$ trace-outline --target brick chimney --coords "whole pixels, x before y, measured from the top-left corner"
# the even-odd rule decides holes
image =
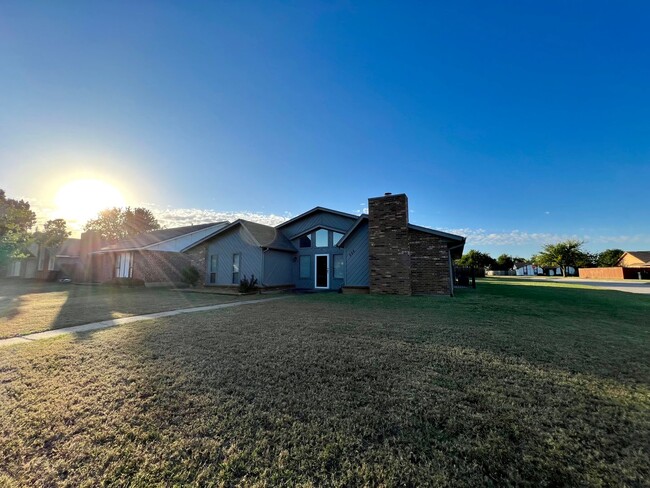
[[[411,291],[409,240],[408,227],[408,197],[404,194],[396,194],[387,193],[381,197],[372,198],[368,199],[369,217],[369,243],[370,293],[410,295]]]

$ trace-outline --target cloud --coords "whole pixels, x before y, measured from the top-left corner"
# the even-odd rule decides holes
[[[458,229],[441,229],[443,231],[467,237],[467,243],[477,245],[507,245],[546,244],[571,239],[584,241],[590,244],[628,244],[640,242],[650,242],[650,235],[637,234],[635,235],[601,235],[546,233],[532,233],[524,231],[514,230],[503,232],[493,232],[482,229],[460,228]]]
[[[226,212],[208,209],[186,208],[166,208],[162,209],[152,205],[146,206],[152,211],[162,226],[168,228],[222,221],[234,221],[238,219],[243,219],[267,225],[274,226],[279,224],[291,218],[290,214],[281,215],[260,213],[247,211]]]

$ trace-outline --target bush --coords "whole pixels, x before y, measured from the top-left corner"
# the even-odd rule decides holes
[[[248,293],[256,291],[258,289],[257,285],[258,281],[252,274],[250,280],[244,275],[243,279],[240,280],[239,292],[244,293]]]
[[[137,287],[144,286],[145,284],[144,280],[140,279],[130,278],[114,278],[104,284],[122,287]]]
[[[193,266],[188,266],[190,267],[184,268],[181,272],[181,281],[186,284],[192,287],[195,287],[199,281],[200,277],[200,274],[197,268]]]

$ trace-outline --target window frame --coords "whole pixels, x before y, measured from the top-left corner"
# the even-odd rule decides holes
[[[232,256],[232,284],[239,285],[241,278],[241,253],[234,253]],[[235,258],[237,258],[237,262],[236,271],[235,270]]]
[[[327,229],[322,228],[317,230],[314,233],[314,247],[317,248],[321,248],[319,249],[330,247],[330,231]],[[320,232],[324,232],[326,237],[325,238],[326,244],[324,245],[319,245],[318,242],[318,235]]]
[[[209,275],[208,280],[209,284],[216,284],[217,280],[218,258],[218,254],[211,254],[210,256]]]

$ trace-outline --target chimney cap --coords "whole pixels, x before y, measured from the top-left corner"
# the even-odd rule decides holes
[[[393,194],[390,192],[386,192],[385,191],[384,196],[389,196]]]

